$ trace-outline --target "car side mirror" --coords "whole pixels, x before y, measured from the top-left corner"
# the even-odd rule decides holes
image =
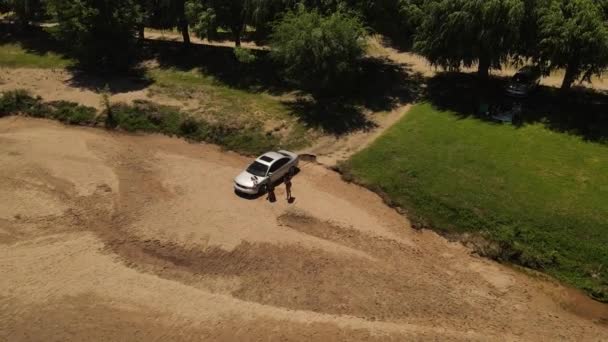
[[[268,176],[272,176],[273,174],[273,172],[269,172],[268,175]]]

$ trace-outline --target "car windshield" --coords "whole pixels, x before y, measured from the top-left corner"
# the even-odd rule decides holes
[[[256,176],[261,177],[265,177],[269,167],[256,161],[247,168],[247,172]]]

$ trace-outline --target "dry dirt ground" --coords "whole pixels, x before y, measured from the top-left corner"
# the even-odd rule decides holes
[[[43,97],[47,101],[63,100],[76,102],[80,104],[97,108],[101,108],[101,90],[109,83],[112,89],[111,101],[130,103],[136,100],[152,100],[156,103],[185,108],[190,108],[194,101],[188,102],[179,100],[156,94],[153,99],[149,96],[149,87],[127,78],[118,78],[104,80],[89,75],[81,76],[62,69],[11,68],[0,68],[0,92],[18,89],[25,89],[36,95]]]
[[[232,179],[249,160],[208,145],[197,145],[162,136],[133,136],[87,128],[66,127],[50,121],[13,117],[0,119],[0,323],[0,341],[74,341],[95,340],[122,341],[211,340],[257,341],[292,340],[348,341],[432,340],[443,341],[608,341],[608,313],[606,307],[558,285],[475,256],[462,245],[446,241],[432,232],[412,230],[407,220],[385,205],[376,195],[354,185],[342,182],[338,175],[318,165],[306,164],[294,179],[295,204],[284,201],[284,187],[277,187],[279,201],[270,204],[265,198],[243,199],[232,192]]]

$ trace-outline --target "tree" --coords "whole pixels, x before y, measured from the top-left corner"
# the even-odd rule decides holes
[[[190,0],[186,2],[186,16],[194,34],[199,38],[212,40],[216,38],[218,26],[217,20],[217,16],[214,9],[206,6],[203,2],[195,0]]]
[[[149,27],[159,29],[170,29],[177,28],[180,32],[185,46],[190,46],[190,41],[189,24],[188,17],[186,13],[187,3],[193,1],[179,0],[135,0],[140,6],[142,13],[142,24],[138,29],[140,38],[143,38],[144,27]]]
[[[247,26],[254,26],[261,36],[268,32],[269,23],[276,18],[276,14],[285,9],[285,4],[284,0],[189,0],[186,5],[187,9],[187,15],[193,27],[195,33],[202,38],[214,38],[214,34],[218,27],[222,27],[228,29],[232,34],[236,46],[240,48],[242,36]]]
[[[182,34],[182,38],[185,45],[189,46],[191,42],[189,32],[189,27],[187,17],[186,18],[185,0],[177,0],[173,3],[175,3],[175,9],[177,16],[177,24]]]
[[[365,52],[365,45],[366,31],[359,17],[347,12],[339,11],[323,17],[317,10],[308,10],[301,6],[295,11],[289,11],[275,27],[270,39],[271,45],[271,56],[284,67],[284,73],[289,80],[297,84],[302,88],[309,91],[316,97],[331,95],[347,89],[358,70],[358,62]]]
[[[55,16],[58,23],[56,33],[57,37],[73,50],[74,55],[79,59],[81,66],[92,69],[99,70],[115,69],[124,70],[132,65],[136,52],[136,41],[135,36],[138,26],[142,19],[140,7],[132,0],[49,0],[51,13]]]
[[[477,63],[479,79],[487,79],[490,68],[500,69],[502,65],[517,48],[521,24],[524,17],[524,4],[522,0],[427,0],[423,6],[423,19],[415,36],[414,49],[427,58],[432,64],[448,69],[458,69],[463,66],[470,67]]]
[[[539,33],[538,60],[548,71],[558,69],[565,69],[565,74],[562,85],[562,90],[568,90],[576,80],[583,79],[588,81],[593,74],[599,75],[608,66],[608,31],[602,10],[593,0],[551,0],[548,5],[540,8],[538,21]]]

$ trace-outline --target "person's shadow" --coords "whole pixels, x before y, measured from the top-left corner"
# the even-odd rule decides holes
[[[290,204],[293,204],[295,202],[296,198],[294,197],[290,197],[287,202]]]

